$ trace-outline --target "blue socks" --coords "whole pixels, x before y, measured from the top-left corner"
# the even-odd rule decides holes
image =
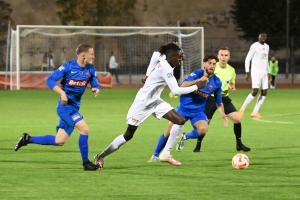
[[[56,145],[55,141],[55,137],[57,136],[49,135],[45,135],[43,136],[31,136],[29,142],[30,143],[38,144],[43,145]]]
[[[85,162],[89,161],[88,156],[88,150],[89,152],[88,143],[88,135],[86,135],[80,134],[78,142],[79,147],[83,163],[84,162]]]
[[[158,157],[160,152],[162,151],[166,144],[168,139],[168,137],[166,138],[163,133],[159,138],[158,142],[157,143],[156,148],[153,154],[154,156]]]
[[[199,137],[199,135],[196,129],[194,129],[194,130],[190,132],[185,135],[186,139],[195,139]]]

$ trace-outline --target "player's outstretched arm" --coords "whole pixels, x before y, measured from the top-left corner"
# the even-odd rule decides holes
[[[63,66],[60,67],[50,74],[50,75],[46,80],[46,84],[47,84],[49,88],[53,90],[59,94],[60,94],[60,96],[62,104],[63,105],[67,104],[68,99],[65,92],[58,86],[56,82],[61,79],[64,75],[64,74],[68,72],[68,71],[67,67]]]
[[[92,89],[92,91],[95,97],[97,97],[99,93],[100,89],[99,82],[98,82],[96,70],[94,70],[91,76],[90,81]]]
[[[228,126],[228,122],[227,115],[225,113],[223,103],[219,104],[218,103],[217,107],[222,117],[224,126],[227,127]]]

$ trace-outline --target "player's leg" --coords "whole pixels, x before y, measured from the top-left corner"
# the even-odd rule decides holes
[[[73,128],[75,124],[73,121],[73,126],[69,126],[62,118],[60,118],[59,123],[56,130],[57,130],[57,135],[49,135],[35,136],[31,136],[27,133],[23,133],[21,137],[15,146],[15,151],[16,151],[23,146],[25,146],[30,143],[32,144],[47,145],[62,146],[68,139],[72,132],[74,128]],[[61,113],[63,118],[70,118],[69,121],[72,121],[71,116],[73,109],[71,106],[67,105],[65,106],[61,106],[59,101],[57,111],[57,113]],[[68,128],[68,134],[66,131]]]
[[[257,94],[260,88],[261,88],[261,84],[262,76],[260,75],[251,75],[252,83],[252,92],[248,95],[243,104],[240,110],[239,109],[239,114],[241,118],[244,116],[244,112],[247,107],[253,100]]]
[[[127,129],[125,133],[116,137],[112,142],[105,150],[98,154],[94,157],[95,164],[99,165],[101,169],[104,168],[104,160],[107,156],[111,154],[117,150],[124,144],[130,140],[133,136],[138,127],[139,126],[135,126],[128,124],[128,125]]]
[[[192,131],[185,134],[182,134],[180,139],[177,145],[177,151],[181,151],[184,147],[185,143],[186,140],[191,139],[198,139],[199,136],[203,136],[207,133],[208,129],[208,120],[205,114],[203,113],[199,113],[198,116],[191,119],[191,123],[192,123],[194,128]]]
[[[213,96],[211,96],[207,102],[205,110],[205,113],[207,117],[209,120],[208,119],[208,124],[209,124],[217,108],[217,106],[215,102],[215,100]],[[194,152],[200,152],[202,141],[204,139],[205,135],[200,135],[197,140],[195,148],[193,151]]]
[[[172,122],[168,122],[168,126],[164,133],[160,136],[156,145],[156,147],[153,154],[149,160],[148,162],[156,162],[158,159],[160,152],[162,151],[166,144],[169,136],[170,135],[170,131],[173,125],[173,123]]]
[[[135,132],[140,124],[144,121],[154,112],[155,108],[148,108],[146,109],[144,105],[140,101],[136,100],[131,106],[128,112],[127,116],[127,120],[126,120],[128,125],[126,130],[125,133],[120,135],[116,137],[108,147],[103,151],[97,154],[94,158],[95,164],[101,165],[100,166],[100,168],[103,168],[104,164],[104,158],[111,154],[117,150],[124,144],[130,140],[131,140]]]
[[[261,94],[258,96],[256,104],[252,113],[251,112],[251,117],[254,118],[261,118],[261,115],[259,113],[260,108],[264,102],[266,98],[268,86],[268,75],[266,75],[262,78],[261,82],[262,80],[261,87]]]
[[[271,78],[270,88],[273,89],[275,88],[275,77],[276,76],[272,75],[271,76],[272,80]]]
[[[181,163],[173,158],[172,157],[170,153],[179,137],[185,123],[186,119],[179,114],[172,108],[170,104],[169,104],[165,102],[159,105],[157,111],[154,113],[157,115],[157,119],[162,117],[166,119],[167,119],[173,123],[173,125],[170,131],[170,135],[164,148],[159,156],[159,160],[163,162],[167,162],[171,164],[176,166],[181,165]]]
[[[250,104],[257,94],[259,90],[259,87],[258,89],[256,85],[258,85],[253,83],[257,83],[253,81],[255,80],[252,80],[252,88],[253,86],[252,92],[248,95],[243,104],[240,110],[239,109],[239,114],[241,118],[244,116],[244,112],[248,105]],[[255,87],[257,88],[254,88]]]
[[[240,116],[235,107],[232,103],[230,98],[228,97],[224,97],[223,100],[224,109],[225,113],[232,121],[234,125],[233,124],[233,128],[236,140],[236,150],[238,151],[242,150],[246,152],[251,150],[249,147],[245,146],[242,142],[242,129],[241,120]]]

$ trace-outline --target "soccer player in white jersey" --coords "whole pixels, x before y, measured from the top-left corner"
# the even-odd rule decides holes
[[[183,126],[186,120],[182,116],[178,114],[170,104],[161,99],[160,95],[167,84],[174,94],[185,94],[190,93],[200,88],[205,87],[208,81],[207,77],[203,77],[197,80],[194,85],[187,87],[179,87],[176,80],[173,75],[173,68],[181,64],[182,58],[181,49],[176,44],[170,43],[160,47],[159,51],[161,55],[165,55],[166,59],[158,63],[149,75],[143,87],[138,92],[133,103],[128,112],[126,120],[128,125],[127,129],[124,134],[117,136],[109,146],[103,151],[94,157],[95,164],[96,164],[103,168],[105,158],[116,150],[132,138],[139,125],[147,119],[151,115],[152,115],[159,119],[164,118],[179,126]],[[180,131],[171,129],[171,133],[165,148],[163,156],[160,157],[161,161],[169,163],[173,165],[178,165],[182,164],[171,157],[170,153],[180,135]]]
[[[261,118],[261,115],[259,114],[259,110],[261,106],[264,102],[267,94],[268,85],[271,80],[271,77],[269,71],[268,59],[269,49],[269,45],[265,43],[267,39],[267,33],[261,32],[258,37],[258,41],[251,45],[250,49],[245,60],[246,81],[250,81],[250,71],[249,73],[250,65],[251,60],[251,69],[252,89],[252,93],[249,94],[243,104],[239,112],[239,116],[243,117],[245,110],[255,97],[260,89],[261,91],[260,95],[258,96],[256,104],[254,109],[250,116],[253,118]]]
[[[147,69],[146,75],[142,78],[142,82],[145,83],[146,80],[149,75],[155,67],[157,63],[162,61],[166,59],[165,55],[161,55],[158,51],[154,51],[151,58],[149,65]],[[181,65],[177,66],[178,67],[173,68],[173,74],[177,81],[178,82],[179,82],[181,75]],[[172,94],[172,90],[169,94],[169,97],[172,98],[178,98],[178,95],[174,94]],[[172,42],[178,46],[178,42],[175,38]],[[182,49],[181,51],[183,52]]]

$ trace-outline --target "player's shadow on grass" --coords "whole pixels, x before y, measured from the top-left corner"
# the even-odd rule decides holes
[[[25,147],[26,148],[23,148],[17,151],[20,152],[28,152],[26,153],[30,152],[43,153],[77,153],[80,151],[78,150],[71,150],[59,149],[62,147],[58,147],[54,150],[55,149],[45,149],[41,148],[37,149],[29,149]],[[0,150],[1,152],[1,150],[6,151],[10,151],[14,152],[14,147],[1,147]]]
[[[300,147],[298,146],[287,146],[283,147],[266,147],[256,148],[254,149],[261,150],[269,150],[284,149],[297,149]]]
[[[58,161],[51,160],[47,160],[47,162],[44,160],[0,160],[0,163],[15,163],[24,164],[22,163],[27,164],[40,164],[51,165],[53,164],[58,165],[56,164],[61,165],[68,165],[72,164],[72,165],[77,163],[81,163],[77,161],[65,161],[65,162],[60,160]]]

